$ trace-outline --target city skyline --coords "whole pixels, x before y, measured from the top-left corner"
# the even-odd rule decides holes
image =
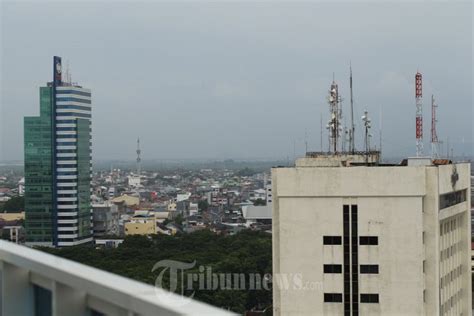
[[[429,154],[430,98],[433,92],[438,103],[438,133],[445,146],[448,136],[455,155],[472,155],[472,77],[471,34],[471,3],[459,2],[454,5],[432,4],[383,4],[370,6],[345,4],[262,4],[146,3],[140,6],[124,3],[117,5],[108,16],[108,24],[102,24],[107,7],[105,3],[66,4],[39,3],[35,4],[3,2],[2,7],[2,98],[0,138],[0,161],[21,160],[23,156],[21,123],[23,116],[37,114],[38,87],[50,73],[50,56],[59,55],[69,61],[73,81],[78,81],[93,89],[96,106],[93,111],[94,159],[135,159],[136,137],[142,140],[143,160],[180,158],[199,159],[250,159],[255,158],[284,159],[303,155],[307,138],[309,150],[320,150],[320,116],[325,122],[330,118],[326,97],[334,73],[343,97],[343,111],[348,114],[349,96],[349,61],[353,65],[357,146],[362,149],[361,115],[367,107],[373,120],[374,144],[378,144],[379,118],[382,112],[384,157],[415,155],[415,114],[414,75],[418,69],[424,76],[425,153]],[[338,11],[337,24],[326,13]],[[52,32],[62,40],[58,41],[44,35]],[[323,150],[328,147],[325,129]],[[354,25],[353,32],[347,33],[348,25]],[[402,25],[399,20],[400,14],[406,15]],[[425,12],[423,21],[419,21],[420,12]],[[57,17],[54,23],[44,17]],[[34,44],[34,57],[28,50]],[[24,27],[36,22],[37,28]],[[377,22],[377,31],[371,28]],[[80,23],[86,18],[90,23]]]

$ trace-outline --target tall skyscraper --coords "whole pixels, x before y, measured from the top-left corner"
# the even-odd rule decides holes
[[[91,91],[71,82],[70,79],[62,80],[61,58],[55,56],[53,60],[53,80],[44,87],[40,87],[40,115],[36,117],[24,117],[25,205],[25,224],[27,235],[27,244],[33,245],[62,246],[70,246],[92,241],[91,212],[91,184]]]
[[[285,286],[273,286],[274,315],[471,315],[471,294],[470,183],[470,163],[452,163],[446,160],[432,161],[428,158],[410,158],[398,165],[380,165],[374,156],[367,162],[365,155],[333,155],[311,154],[304,158],[298,159],[294,168],[273,168],[273,273],[284,277],[299,274],[299,282]]]

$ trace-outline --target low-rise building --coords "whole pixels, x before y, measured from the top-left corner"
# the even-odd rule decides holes
[[[123,202],[128,207],[138,206],[140,202],[139,198],[138,197],[125,194],[124,195],[117,197],[113,199],[112,200],[113,203],[121,203]]]
[[[25,218],[25,212],[20,212],[18,213],[0,213],[0,220],[3,220],[7,222],[14,221],[24,220]]]
[[[129,222],[125,223],[124,227],[125,235],[145,235],[156,234],[156,221],[155,217],[154,212],[148,211],[135,211],[133,217],[131,217]]]
[[[118,206],[108,201],[100,204],[92,204],[93,214],[93,229],[95,237],[108,236],[115,235],[119,235],[119,219]]]
[[[242,208],[242,215],[245,221],[245,226],[249,227],[253,224],[259,224],[268,225],[272,223],[272,204],[271,203],[261,206],[256,206],[252,205],[244,206]]]

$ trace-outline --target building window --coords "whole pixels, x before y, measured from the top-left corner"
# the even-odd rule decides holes
[[[379,267],[378,265],[374,265],[370,264],[372,265],[360,265],[360,273],[363,274],[378,274],[379,272]]]
[[[360,245],[378,245],[378,237],[376,236],[360,236],[360,237],[359,241]]]
[[[342,273],[342,265],[336,264],[325,264],[324,267],[324,273]]]
[[[440,194],[439,201],[439,206],[440,210],[449,207],[466,201],[467,197],[466,190],[459,190],[461,191],[457,191],[441,195]]]
[[[52,294],[50,290],[41,287],[36,285],[34,285],[34,315],[37,316],[47,316],[52,315]]]
[[[338,293],[324,293],[324,302],[337,303],[342,302],[342,294]]]
[[[379,294],[362,294],[360,295],[361,303],[379,303]]]
[[[323,244],[326,245],[341,245],[342,241],[342,240],[341,236],[323,236]]]

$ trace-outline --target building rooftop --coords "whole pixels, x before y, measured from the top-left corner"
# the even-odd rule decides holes
[[[272,204],[266,204],[268,205],[260,206],[256,206],[252,205],[244,206],[242,208],[242,215],[246,220],[249,219],[272,219]]]
[[[429,157],[411,157],[404,159],[398,164],[391,163],[391,164],[380,162],[380,151],[370,151],[368,152],[339,152],[335,153],[329,152],[307,152],[306,156],[296,160],[295,165],[297,167],[344,167],[367,166],[379,167],[396,166],[408,166],[412,167],[421,166],[435,166],[451,164],[454,163],[448,159],[433,159]]]

